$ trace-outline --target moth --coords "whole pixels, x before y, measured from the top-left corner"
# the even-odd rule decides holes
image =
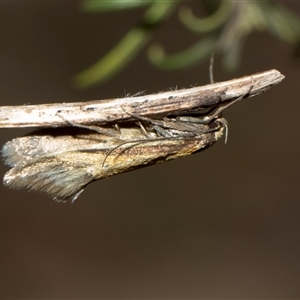
[[[129,123],[124,124],[115,129],[111,129],[102,127],[100,133],[94,130],[75,127],[39,130],[23,137],[13,139],[5,144],[2,149],[2,155],[6,164],[13,168],[5,174],[3,182],[6,186],[17,189],[25,189],[42,192],[48,194],[57,201],[64,201],[69,199],[73,202],[88,184],[94,181],[139,168],[171,160],[203,150],[212,145],[221,138],[227,126],[226,120],[218,116],[208,123],[203,125],[201,118],[191,117],[187,120],[178,118],[164,118],[164,120],[148,121],[143,120],[144,125]]]
[[[11,188],[24,189],[45,193],[57,201],[64,202],[69,199],[74,202],[88,184],[94,181],[132,170],[164,162],[201,151],[211,146],[224,135],[227,141],[228,127],[227,121],[222,117],[222,111],[239,100],[259,94],[282,80],[285,77],[275,70],[265,72],[230,81],[202,87],[168,92],[155,95],[117,99],[89,103],[12,107],[0,107],[0,127],[8,127],[43,126],[48,128],[40,129],[25,136],[16,138],[6,143],[1,150],[5,164],[12,168],[4,175],[3,184]],[[103,108],[102,112],[99,107]]]

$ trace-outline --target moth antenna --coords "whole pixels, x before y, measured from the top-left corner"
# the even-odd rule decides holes
[[[150,140],[137,140],[133,141],[126,141],[120,144],[113,148],[114,149],[109,150],[104,159],[102,163],[102,167],[104,167],[105,162],[109,155],[110,155],[117,149],[124,145],[132,143],[136,143],[135,144],[131,146],[133,147],[144,142],[148,142]],[[128,148],[124,149],[125,150]],[[154,138],[153,140],[155,140]]]
[[[210,84],[213,84],[214,82],[213,73],[214,57],[214,53],[212,53],[210,59],[209,72]]]

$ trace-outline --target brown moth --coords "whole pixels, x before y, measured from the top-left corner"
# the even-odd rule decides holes
[[[202,120],[195,117],[188,121],[182,121],[178,118],[168,119],[147,122],[143,120],[144,125],[139,126],[135,124],[125,124],[114,130],[103,127],[100,133],[93,130],[74,127],[67,128],[45,129],[34,132],[26,136],[14,139],[3,146],[2,153],[5,163],[13,168],[4,175],[4,185],[12,188],[33,190],[48,194],[57,201],[64,201],[68,199],[75,200],[83,190],[85,186],[94,181],[128,171],[178,158],[204,149],[210,146],[220,139],[227,125],[225,120],[218,116],[207,124],[197,123]],[[107,130],[107,134],[102,133]]]

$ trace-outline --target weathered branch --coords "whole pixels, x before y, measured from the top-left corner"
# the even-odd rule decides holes
[[[193,111],[198,111],[210,107],[217,106],[224,102],[231,101],[241,96],[252,97],[264,92],[274,85],[279,83],[285,78],[278,70],[270,70],[259,73],[232,80],[193,88],[177,90],[142,96],[90,101],[85,102],[14,106],[4,106],[0,107],[0,128],[23,127],[50,127],[69,126],[71,122],[88,125],[95,124],[100,125],[115,122],[126,121],[133,118],[132,114],[141,116],[160,117],[175,114],[181,115]]]

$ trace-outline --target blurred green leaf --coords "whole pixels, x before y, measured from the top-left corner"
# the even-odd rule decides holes
[[[120,0],[100,1],[86,0],[82,2],[82,6],[85,11],[94,12],[113,11],[127,9],[149,5],[137,26],[129,31],[113,49],[100,60],[93,65],[74,77],[74,82],[77,87],[87,87],[97,83],[103,83],[125,68],[150,41],[156,29],[165,22],[180,2],[184,2],[184,6],[179,9],[178,16],[182,24],[190,31],[200,33],[198,42],[182,51],[172,54],[167,54],[163,46],[155,45],[150,45],[147,55],[151,63],[160,69],[169,70],[182,69],[204,61],[213,53],[223,56],[222,63],[227,70],[234,70],[239,66],[242,54],[242,47],[248,35],[255,30],[266,31],[273,34],[279,39],[291,45],[300,52],[300,17],[284,6],[273,1],[216,1],[202,0],[193,2],[201,4],[207,16],[203,18],[196,18],[191,8],[187,6],[190,1],[172,0],[134,1]],[[181,40],[176,38],[176,42]]]
[[[126,34],[120,42],[106,55],[93,65],[75,76],[72,81],[75,87],[81,88],[85,88],[97,83],[103,83],[119,72],[135,57],[150,39],[154,30],[162,21],[168,17],[175,6],[175,1],[169,1],[171,0],[165,2],[155,1],[144,14],[143,21],[140,25],[134,28]]]
[[[267,5],[267,6],[262,3],[262,11],[264,15],[268,28],[273,34],[284,41],[288,43],[295,44],[300,40],[300,20],[298,16],[285,8],[284,6],[278,4],[274,5]]]
[[[207,17],[199,18],[195,17],[190,7],[186,6],[181,7],[179,11],[179,18],[183,24],[189,29],[196,32],[202,33],[211,31],[216,29],[226,22],[232,10],[233,4],[230,2],[222,1],[219,6],[217,10],[212,14]]]
[[[148,32],[137,28],[132,30],[119,42],[117,46],[106,55],[93,65],[80,73],[74,77],[73,81],[76,87],[80,88],[84,88],[92,85],[99,82],[104,82],[109,79],[117,73],[126,65],[130,62],[145,44],[146,44],[150,37],[150,32]]]
[[[125,0],[86,0],[80,2],[80,7],[82,11],[95,13],[102,12],[107,12],[114,11],[131,9],[148,5],[152,4],[155,0],[144,1],[140,0],[131,1]]]
[[[149,48],[148,55],[149,59],[153,64],[161,69],[168,70],[182,69],[195,64],[195,63],[199,63],[205,59],[210,56],[214,49],[215,45],[215,39],[211,38],[204,38],[194,45],[186,50],[175,54],[170,54],[166,55],[164,50],[161,46],[157,45],[153,45]]]

